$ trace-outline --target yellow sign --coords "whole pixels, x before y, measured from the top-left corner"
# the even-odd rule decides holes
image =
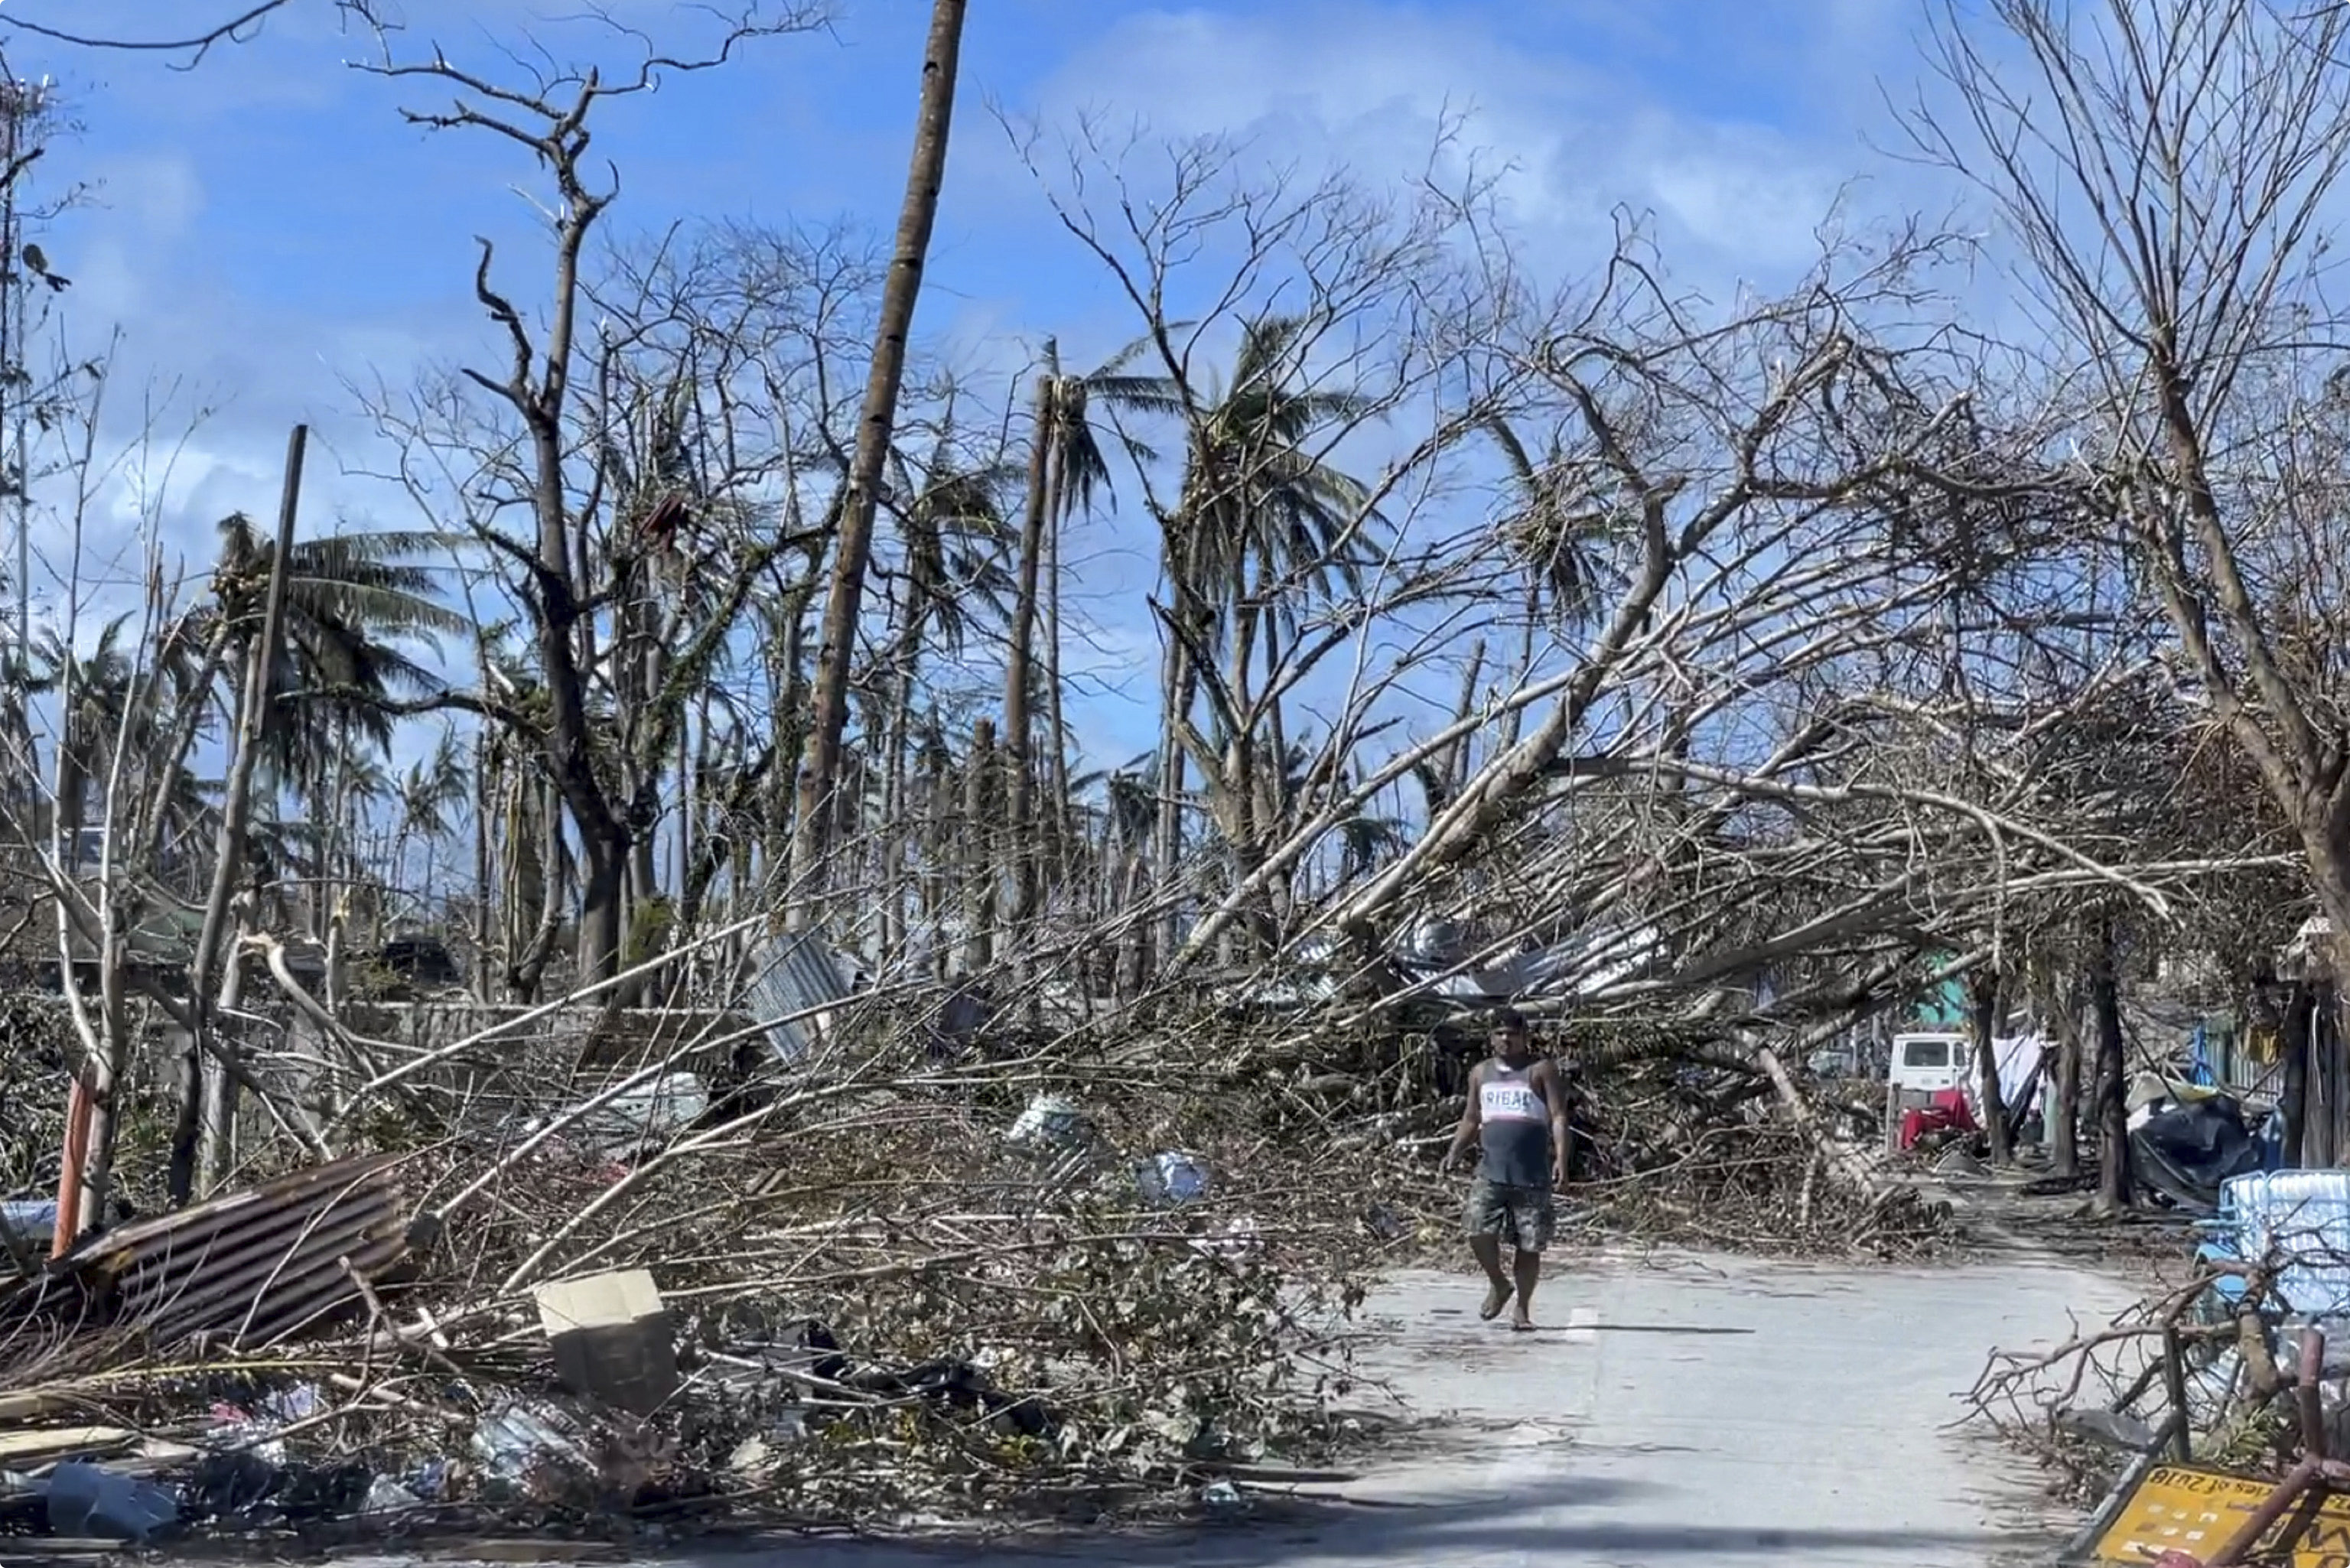
[[[2179,1551],[2200,1562],[2220,1549],[2273,1490],[2272,1483],[2210,1471],[2161,1466],[2147,1472],[2096,1544],[2095,1556],[2103,1563],[2142,1565],[2153,1563],[2166,1551]],[[2279,1529],[2305,1519],[2290,1558],[2294,1568],[2350,1568],[2350,1496],[2326,1495],[2313,1509],[2307,1498],[2288,1512]],[[2274,1534],[2262,1545],[2274,1546]]]

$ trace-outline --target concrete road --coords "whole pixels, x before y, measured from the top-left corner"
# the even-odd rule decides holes
[[[1463,1276],[1407,1274],[1374,1299],[1359,1362],[1424,1415],[1451,1414],[1456,1422],[1431,1453],[1379,1467],[1340,1490],[1356,1505],[1309,1510],[1262,1502],[1255,1516],[1173,1540],[1094,1542],[1019,1552],[812,1545],[781,1553],[777,1568],[909,1568],[981,1557],[997,1568],[1055,1568],[1101,1561],[1247,1568],[1566,1568],[1719,1563],[1817,1568],[1996,1568],[2052,1560],[2053,1525],[2027,1473],[1982,1439],[1950,1429],[1990,1347],[2051,1343],[2127,1303],[2121,1285],[2097,1276],[2039,1262],[1939,1272],[1833,1270],[1687,1257],[1652,1265],[1575,1263],[1536,1298],[1544,1331],[1525,1335],[1476,1321],[1477,1285]]]

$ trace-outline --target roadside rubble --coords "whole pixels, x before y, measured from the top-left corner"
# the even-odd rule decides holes
[[[2292,1550],[2339,1552],[2350,1544],[2350,1171],[2284,1169],[2240,1173],[2219,1183],[2215,1219],[2181,1236],[2183,1276],[2107,1324],[2080,1328],[2065,1345],[2033,1354],[1995,1353],[1972,1395],[1976,1417],[2041,1457],[2062,1493],[2093,1510],[2064,1561],[2213,1568],[2275,1558]]]
[[[416,1147],[303,1168],[198,1207],[117,1228],[0,1292],[8,1449],[0,1449],[0,1507],[14,1530],[143,1544],[185,1534],[322,1547],[344,1539],[513,1532],[639,1540],[734,1525],[1030,1518],[1220,1508],[1211,1484],[1320,1458],[1364,1423],[1339,1407],[1352,1386],[1332,1339],[1381,1242],[1357,1217],[1285,1211],[1274,1194],[1329,1169],[1324,1149],[1263,1150],[1250,1128],[1216,1129],[1201,1097],[1152,1084],[1071,1085],[1025,1124],[1021,1074],[971,1063],[947,1069],[874,1056],[798,1065],[731,1116],[684,1092],[671,1066],[639,1069],[654,1093],[549,1094],[555,1109],[481,1132],[417,1128]]]
[[[1046,1054],[1011,1055],[977,1038],[943,1055],[931,1034],[846,1019],[824,1048],[721,1084],[702,1044],[544,1075],[505,1063],[496,1100],[414,1096],[402,1121],[372,1123],[374,1151],[305,1165],[194,1208],[120,1225],[0,1293],[1,1512],[14,1530],[138,1543],[197,1534],[277,1549],[486,1533],[655,1542],[685,1532],[834,1522],[864,1526],[1245,1513],[1251,1492],[1374,1439],[1387,1417],[1349,1369],[1340,1330],[1379,1266],[1456,1251],[1460,1178],[1437,1171],[1470,1056],[1425,1034],[1315,1038],[1233,1028],[1215,1042],[1068,1038]],[[1870,1174],[1876,1134],[1849,1108],[1802,1096],[1752,1054],[1662,1031],[1573,1030],[1580,1157],[1568,1213],[1581,1229],[1777,1251],[1909,1253],[1939,1245],[1948,1216]]]

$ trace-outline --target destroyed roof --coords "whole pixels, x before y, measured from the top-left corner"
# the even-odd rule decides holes
[[[57,1303],[59,1285],[69,1284],[107,1320],[139,1327],[155,1343],[168,1343],[198,1334],[217,1334],[237,1348],[269,1344],[359,1301],[353,1272],[371,1282],[400,1260],[409,1244],[393,1174],[399,1156],[350,1158],[304,1170],[205,1203],[124,1226],[91,1238],[48,1266],[49,1277],[25,1304],[36,1313]]]
[[[743,1012],[766,1026],[779,1059],[786,1064],[799,1060],[817,1043],[826,1025],[828,1010],[847,1000],[851,992],[841,972],[842,966],[827,942],[811,931],[771,939],[750,954],[750,973],[741,1003]]]

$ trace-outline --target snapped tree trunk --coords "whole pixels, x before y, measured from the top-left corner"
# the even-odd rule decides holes
[[[1051,862],[1055,878],[1066,881],[1072,872],[1074,827],[1067,772],[1067,740],[1063,705],[1060,535],[1069,509],[1066,500],[1067,477],[1065,465],[1055,462],[1047,504],[1045,552],[1043,683],[1046,705],[1047,767],[1046,787],[1051,824]]]
[[[2110,1213],[2132,1207],[2133,1185],[2128,1137],[2124,1044],[2112,932],[2109,927],[2102,932],[2090,973],[2090,999],[2097,1054],[2097,1116],[2100,1147],[2099,1209]]]
[[[296,424],[290,431],[275,546],[262,620],[248,653],[235,742],[215,841],[213,873],[194,955],[189,992],[197,1034],[198,1067],[185,1088],[203,1101],[198,1174],[207,1178],[224,1171],[234,1154],[221,1147],[234,1120],[237,1091],[223,1063],[209,1059],[227,1050],[218,1036],[222,1012],[235,1005],[238,956],[233,949],[234,896],[244,874],[255,775],[269,714],[271,678],[284,635],[287,566],[298,514],[307,427]],[[184,1205],[193,1194],[180,1184],[187,1173],[175,1159],[168,1199],[174,1206]]]
[[[1999,973],[1987,968],[1972,972],[1968,981],[1970,1024],[1976,1055],[1979,1099],[1989,1138],[1990,1161],[1996,1168],[2013,1164],[2013,1148],[2000,1072],[1996,1040],[2002,1011],[2002,984]]]
[[[966,0],[935,0],[926,49],[916,132],[892,258],[884,290],[821,634],[812,705],[814,713],[802,774],[793,846],[792,921],[806,928],[823,892],[822,874],[829,846],[830,804],[838,785],[857,631],[869,562],[878,494],[891,440],[914,312],[942,187]]]
[[[476,732],[473,809],[474,885],[471,921],[473,942],[473,988],[475,1000],[485,1007],[493,999],[490,955],[493,935],[493,894],[501,878],[494,873],[491,818],[496,794],[487,731],[485,726]]]
[[[1049,373],[1037,377],[1014,606],[1008,639],[1003,731],[1008,793],[1006,819],[1014,877],[1011,929],[1015,948],[1029,940],[1039,898],[1039,857],[1035,806],[1035,763],[1031,698],[1035,668],[1034,650],[1048,503],[1055,379]]]

